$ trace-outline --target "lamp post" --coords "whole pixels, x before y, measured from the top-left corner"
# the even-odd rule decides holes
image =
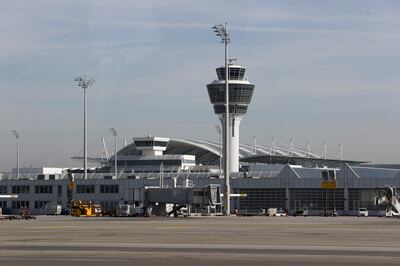
[[[227,29],[227,23],[223,24],[216,25],[212,27],[217,36],[221,37],[222,43],[224,43],[225,53],[225,107],[224,140],[224,176],[225,180],[224,197],[224,211],[226,216],[230,216],[230,175],[229,162],[230,158],[229,149],[230,130],[229,121],[229,86],[228,81],[229,77],[228,62],[228,43],[230,43],[230,38]]]
[[[115,128],[109,128],[110,132],[115,138],[115,147],[114,162],[115,166],[114,164],[115,172],[115,177],[116,179],[118,174],[117,167],[117,132]]]
[[[17,179],[19,179],[19,140],[20,136],[17,130],[13,130],[12,133],[16,139],[17,147],[17,162],[16,167]]]
[[[79,76],[74,80],[78,82],[78,86],[82,87],[84,94],[84,115],[83,113],[84,119],[84,178],[86,181],[87,177],[87,124],[86,119],[87,121],[86,108],[86,96],[87,88],[94,85],[95,80],[89,78],[85,75],[81,76]]]
[[[221,145],[222,139],[222,132],[223,134],[221,127],[219,125],[215,125],[215,129],[217,130],[219,138],[219,143],[218,141],[219,149],[219,174],[221,177],[222,173],[222,149]]]

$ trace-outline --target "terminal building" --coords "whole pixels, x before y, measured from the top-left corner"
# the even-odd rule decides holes
[[[118,151],[118,176],[114,176],[113,156],[105,167],[97,169],[88,174],[88,179],[84,181],[83,174],[75,169],[70,169],[46,179],[41,175],[22,175],[18,181],[12,176],[4,176],[0,183],[0,194],[18,194],[18,199],[0,199],[0,205],[4,213],[18,213],[22,206],[28,206],[33,214],[46,214],[46,205],[57,203],[67,210],[69,199],[92,201],[102,204],[104,208],[110,210],[122,203],[135,203],[135,191],[140,188],[149,187],[204,187],[210,184],[223,186],[224,182],[219,173],[220,151],[218,144],[209,142],[163,138],[163,144],[157,143],[157,136],[147,138],[134,138],[134,142]],[[303,151],[297,150],[289,157],[289,151],[276,147],[275,155],[270,154],[268,147],[256,146],[255,152],[246,145],[240,145],[240,171],[231,173],[231,188],[233,194],[246,194],[246,197],[231,198],[231,211],[237,210],[238,213],[257,215],[261,209],[274,208],[282,208],[291,213],[307,208],[309,215],[321,215],[325,209],[331,210],[335,208],[340,215],[354,215],[361,206],[370,210],[370,215],[377,215],[381,208],[375,204],[377,188],[388,186],[400,187],[400,169],[379,168],[362,166],[362,162],[319,158],[315,155],[310,156]],[[332,169],[336,169],[336,189],[325,190],[321,188],[324,172]],[[69,192],[68,186],[73,176],[76,186],[73,191]],[[137,140],[153,142],[144,148],[137,144]],[[286,155],[286,163],[282,161]]]
[[[230,85],[229,89],[232,99],[230,108],[233,139],[231,147],[232,160],[231,167],[231,193],[245,195],[244,197],[231,197],[231,212],[256,215],[260,213],[260,209],[277,208],[285,209],[291,214],[307,208],[309,215],[320,215],[327,210],[336,210],[341,215],[354,215],[360,207],[367,208],[371,215],[377,215],[381,207],[375,204],[377,188],[388,186],[400,187],[400,168],[395,165],[390,168],[366,166],[362,161],[325,158],[312,153],[309,149],[285,148],[273,145],[269,146],[239,144],[239,122],[246,113],[255,87],[244,78],[245,68],[231,62]],[[60,204],[66,210],[71,199],[89,201],[102,204],[105,210],[111,210],[121,203],[135,203],[137,189],[148,187],[178,188],[193,187],[204,187],[210,184],[224,186],[221,170],[222,153],[221,144],[209,141],[167,138],[149,136],[145,137],[133,137],[133,142],[119,150],[117,154],[117,176],[115,176],[115,155],[105,163],[98,158],[99,167],[90,169],[86,181],[81,169],[65,169],[61,172],[47,172],[42,169],[37,173],[21,173],[18,181],[13,174],[0,176],[0,194],[17,194],[18,198],[0,198],[0,206],[4,213],[17,214],[21,207],[28,207],[32,214],[45,214],[48,204]],[[215,112],[222,120],[224,96],[224,67],[217,69],[218,79],[207,86],[209,96]],[[335,172],[335,188],[328,189],[322,188],[326,175],[330,171]]]

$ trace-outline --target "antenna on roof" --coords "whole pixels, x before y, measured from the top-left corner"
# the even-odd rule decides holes
[[[237,60],[236,58],[232,58],[228,59],[229,62],[228,63],[229,65],[233,65],[236,64]]]

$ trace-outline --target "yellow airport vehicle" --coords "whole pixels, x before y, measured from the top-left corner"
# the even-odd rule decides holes
[[[98,216],[103,216],[102,206],[97,204],[93,204],[91,201],[87,202],[86,202],[79,200],[72,200],[70,204],[70,207],[71,215],[77,217],[83,216],[92,217]]]

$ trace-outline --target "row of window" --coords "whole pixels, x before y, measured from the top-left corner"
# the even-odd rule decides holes
[[[93,185],[78,185],[76,188],[76,192],[82,194],[91,194],[95,193],[95,186]],[[100,185],[100,193],[110,193],[115,194],[119,193],[119,185]]]
[[[245,72],[245,68],[231,67],[229,67],[228,70],[229,71],[228,75],[228,79],[231,80],[243,80],[243,79]],[[216,69],[217,75],[219,80],[225,80],[225,67],[221,67]]]
[[[35,194],[52,194],[53,192],[53,186],[51,185],[38,185],[34,187],[35,189]],[[28,185],[18,185],[16,186],[12,186],[12,194],[25,194],[30,193],[30,186]],[[118,185],[101,185],[100,189],[101,193],[119,193],[119,189]],[[95,186],[93,185],[78,185],[76,191],[78,193],[95,193]],[[7,186],[0,186],[0,194],[7,194]],[[62,194],[62,186],[58,184],[57,188],[57,192],[58,194]],[[104,192],[101,191],[106,191]]]
[[[232,114],[246,114],[247,112],[248,106],[244,105],[230,104],[229,107],[229,113]],[[223,105],[214,105],[214,112],[217,114],[224,114],[225,112],[225,106]]]
[[[0,186],[0,194],[7,194],[7,186]]]
[[[162,141],[135,141],[135,145],[138,147],[146,147],[151,146],[166,147],[168,144],[168,142]]]
[[[310,210],[322,210],[326,208],[330,210],[335,207],[335,209],[340,210],[344,210],[344,189],[327,190],[321,189],[290,189],[290,208],[296,210],[300,210],[306,208]]]
[[[51,202],[49,201],[35,201],[34,206],[35,204],[35,209],[46,209],[47,205]]]
[[[15,186],[12,186],[12,194],[19,194],[26,193],[30,193],[30,186],[28,185],[19,185]]]
[[[22,209],[20,208],[25,207],[29,208],[29,201],[12,201],[12,208],[15,209]]]
[[[349,189],[349,210],[357,210],[362,207],[362,208],[366,208],[369,210],[380,210],[381,206],[375,204],[374,200],[376,196],[376,191],[373,189]]]
[[[77,193],[84,193],[91,194],[95,193],[95,186],[93,185],[77,185],[76,190]]]
[[[177,159],[178,160],[118,160],[117,163],[118,165],[123,166],[127,165],[128,166],[135,166],[154,165],[161,165],[161,163],[164,165],[181,165],[181,160]]]
[[[230,84],[229,87],[229,98],[230,102],[250,103],[254,89],[254,85],[248,84]],[[211,84],[207,86],[207,87],[210,100],[211,103],[216,103],[225,102],[225,85],[223,84]]]
[[[52,194],[53,192],[53,187],[50,185],[37,185],[39,186],[35,186],[35,193],[38,194]]]
[[[15,209],[22,209],[20,208],[25,207],[29,208],[30,204],[30,202],[28,201],[12,201],[12,208]],[[51,201],[35,201],[34,204],[35,209],[45,209],[50,202]],[[5,201],[0,201],[0,208],[5,209],[6,209],[7,205],[7,202]]]
[[[100,185],[100,193],[119,193],[119,185]]]
[[[261,209],[276,208],[280,208],[285,209],[286,200],[285,189],[276,189],[254,188],[242,188],[238,189],[234,189],[234,193],[238,193],[239,194],[244,193],[248,195],[246,197],[242,197],[234,198],[233,203],[233,208],[241,210],[241,212],[258,213]]]

